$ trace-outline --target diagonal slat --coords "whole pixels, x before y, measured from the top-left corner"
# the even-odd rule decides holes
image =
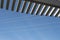
[[[18,5],[16,11],[17,12],[18,12],[20,8],[21,0],[19,0]]]
[[[59,14],[57,17],[59,17],[60,19],[60,11]]]
[[[52,12],[50,16],[53,16],[54,12],[55,13],[57,9],[56,7],[53,12]]]
[[[51,8],[49,9],[45,16],[48,16],[53,7],[49,7]]]
[[[51,6],[47,6],[46,10],[45,10],[43,15],[45,16],[48,11],[49,11],[50,7]]]
[[[1,8],[3,8],[4,2],[4,0],[1,0]]]
[[[22,14],[23,7],[25,3],[25,1],[23,1],[22,0],[21,5],[22,6],[20,11]]]
[[[6,10],[8,10],[9,6],[10,0],[7,0],[6,6]]]
[[[45,8],[46,6],[47,5],[42,5],[40,10],[39,15],[41,15],[41,14]]]
[[[55,17],[59,17],[58,16],[60,12],[60,9],[57,14],[56,13]]]
[[[41,9],[42,5],[41,3],[40,6],[36,14],[37,15],[38,15]]]
[[[34,8],[36,4],[37,3],[33,3],[30,11],[30,15],[32,12],[32,11]]]
[[[43,11],[42,10],[41,17],[44,13],[45,12],[46,12],[48,6],[46,6]]]
[[[32,14],[33,14],[35,9],[36,9],[37,5],[36,3],[31,13]]]
[[[57,9],[53,15],[54,16],[58,13],[60,9],[58,7]]]
[[[32,4],[32,2],[30,2],[30,3],[27,10],[26,14],[28,14],[31,6]]]
[[[55,7],[53,7],[49,14],[49,17],[55,9]]]
[[[38,10],[41,5],[42,4],[38,4],[36,7],[34,14],[35,16],[37,14]]]
[[[11,11],[12,10],[13,12],[15,4],[16,0],[13,0]]]
[[[31,3],[27,1],[27,4],[25,8],[25,13],[26,13],[30,4]]]
[[[26,1],[25,1],[21,12],[23,13],[26,6]]]

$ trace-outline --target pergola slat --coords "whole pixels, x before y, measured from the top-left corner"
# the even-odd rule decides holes
[[[8,10],[10,2],[10,0],[7,0],[6,7],[7,11]]]
[[[13,0],[11,11],[12,10],[13,12],[15,4],[16,0]]]
[[[3,8],[4,2],[4,0],[1,0],[1,8]]]
[[[20,8],[21,0],[19,0],[18,5],[16,11],[17,12],[18,12]]]

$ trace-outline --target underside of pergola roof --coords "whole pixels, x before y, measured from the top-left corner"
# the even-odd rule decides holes
[[[29,14],[30,13],[31,15],[40,15],[40,16],[43,16],[44,15],[44,16],[54,16],[54,17],[60,17],[60,0],[18,0],[18,3],[17,0],[12,0],[12,2],[11,2],[11,0],[6,0],[6,10],[9,10],[9,5],[11,4],[12,6],[11,6],[11,9],[13,11],[15,10],[15,8],[14,8],[15,6],[16,5],[16,12],[26,13],[26,14]],[[4,2],[5,0],[0,0],[0,8],[2,9],[4,7]],[[17,2],[17,5],[16,5],[16,2]],[[12,3],[12,4],[11,3]]]

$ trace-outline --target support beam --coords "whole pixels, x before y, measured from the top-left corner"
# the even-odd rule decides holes
[[[24,0],[27,1],[33,2],[46,5],[56,7],[60,8],[60,0]]]

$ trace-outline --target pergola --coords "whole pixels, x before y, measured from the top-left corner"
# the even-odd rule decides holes
[[[42,15],[47,16],[49,16],[60,17],[60,0],[22,0],[18,0],[18,2],[15,0],[13,0],[11,10],[14,11],[15,9],[14,8],[16,1],[18,4],[16,7],[16,12],[19,12],[24,13],[24,10],[26,14],[30,13],[32,15],[37,15],[44,16]],[[6,5],[6,10],[10,9],[9,8],[10,2],[12,0],[7,0]],[[0,8],[2,9],[4,5],[4,0],[0,0]],[[22,3],[22,7],[20,9],[20,7]],[[23,3],[21,2],[23,1]]]

